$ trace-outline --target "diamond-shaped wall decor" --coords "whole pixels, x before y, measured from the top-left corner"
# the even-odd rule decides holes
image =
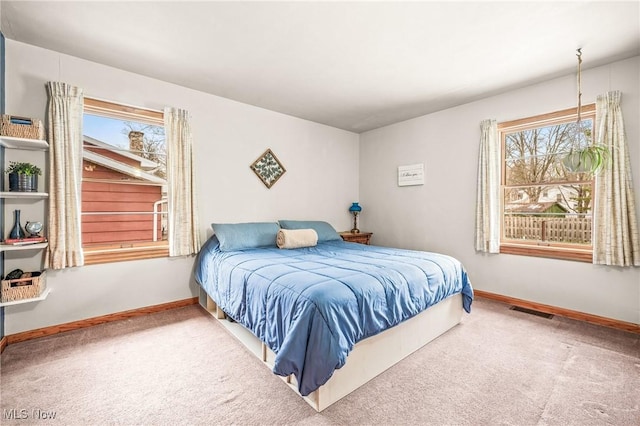
[[[286,171],[283,165],[279,161],[273,152],[268,148],[250,167],[268,188],[271,188],[276,182]]]

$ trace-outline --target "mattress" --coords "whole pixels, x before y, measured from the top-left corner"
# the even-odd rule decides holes
[[[327,241],[311,247],[286,250],[273,247],[222,252],[214,235],[203,246],[196,263],[195,279],[227,315],[247,328],[276,354],[273,371],[281,376],[295,375],[300,394],[307,395],[328,381],[335,370],[343,366],[349,353],[357,342],[403,322],[451,295],[462,293],[463,308],[470,313],[473,296],[472,287],[464,267],[457,259],[443,254],[364,245],[340,241]]]

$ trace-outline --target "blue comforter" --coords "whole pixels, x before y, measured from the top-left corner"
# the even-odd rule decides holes
[[[450,256],[434,253],[387,248],[337,241],[321,243],[314,247],[291,250],[270,248],[222,252],[215,236],[208,240],[200,252],[195,271],[196,280],[225,313],[250,330],[276,354],[273,373],[284,376],[295,374],[301,395],[307,395],[328,381],[334,371],[345,364],[347,356],[357,342],[398,324],[453,294],[463,292],[463,308],[469,313],[473,297],[472,288],[462,264]]]

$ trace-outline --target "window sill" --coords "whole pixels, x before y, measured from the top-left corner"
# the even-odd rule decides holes
[[[165,257],[169,257],[169,249],[165,241],[155,246],[148,244],[123,248],[119,246],[108,246],[84,248],[84,264],[88,265],[108,263],[124,261],[149,259]]]
[[[568,260],[589,263],[593,263],[593,254],[591,249],[562,248],[560,247],[536,247],[529,245],[508,244],[502,243],[500,247],[500,253],[507,254],[530,256],[534,257],[555,258],[553,259]]]

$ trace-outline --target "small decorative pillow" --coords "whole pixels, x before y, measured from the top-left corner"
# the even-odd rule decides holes
[[[322,221],[311,221],[289,220],[279,220],[280,226],[284,229],[314,229],[318,236],[318,243],[325,242],[325,241],[342,240],[341,236],[336,231],[329,223]]]
[[[281,249],[291,249],[316,246],[318,241],[318,233],[313,229],[296,229],[294,230],[280,229],[277,234],[276,242],[278,247]]]
[[[240,250],[264,247],[276,247],[276,236],[280,228],[276,222],[256,222],[254,223],[217,224],[215,222],[211,225],[220,244],[220,251],[229,251]]]

